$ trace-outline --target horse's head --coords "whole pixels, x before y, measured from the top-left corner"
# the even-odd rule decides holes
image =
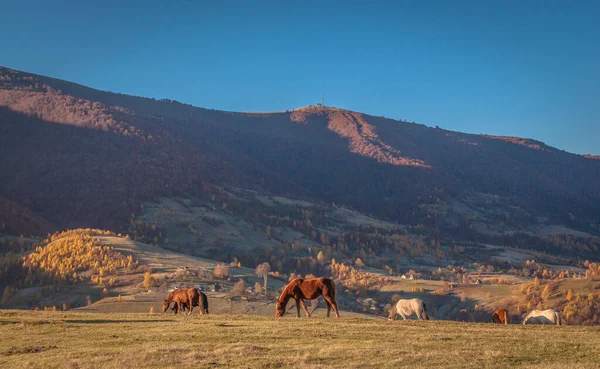
[[[285,310],[285,304],[279,299],[278,299],[276,304],[275,313],[275,317],[283,317],[286,311]]]
[[[492,322],[495,323],[502,323],[501,319],[500,318],[498,313],[494,312],[492,316]]]
[[[397,310],[395,306],[394,307],[390,309],[389,313],[388,320],[393,320],[395,319],[397,314]]]
[[[170,305],[170,301],[167,299],[166,298],[163,302],[163,304],[162,311],[165,312],[169,309]]]

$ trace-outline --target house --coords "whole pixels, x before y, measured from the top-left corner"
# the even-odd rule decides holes
[[[476,278],[475,284],[480,285],[482,284],[482,280],[478,278],[477,280]]]
[[[176,289],[185,288],[185,286],[178,284],[173,284],[168,287],[168,292],[172,292],[176,290]]]

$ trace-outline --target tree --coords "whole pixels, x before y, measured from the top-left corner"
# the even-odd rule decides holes
[[[234,286],[231,291],[231,294],[234,295],[241,296],[245,294],[246,288],[246,282],[242,279],[240,279]]]
[[[271,270],[271,268],[268,262],[262,262],[264,263],[258,265],[255,270],[256,274],[259,278],[262,277],[264,281],[264,293],[267,293],[267,283],[268,275]]]
[[[363,268],[365,266],[361,259],[362,258],[357,258],[355,262],[355,265],[360,268]]]
[[[318,258],[319,262],[324,262],[325,260],[325,256],[323,252],[324,251],[319,251],[318,255],[317,256],[317,260]]]
[[[107,298],[109,294],[107,288],[104,288],[102,291],[101,297],[102,299]]]
[[[254,288],[255,294],[257,294],[258,295],[262,293],[262,288],[260,283],[259,282],[255,282]]]
[[[215,268],[213,273],[215,277],[220,278],[224,278],[228,277],[230,273],[229,266],[220,264],[216,264]]]
[[[551,295],[552,290],[550,286],[551,285],[546,285],[543,290],[541,296],[544,301],[550,300],[549,299]]]
[[[144,275],[144,280],[143,284],[145,288],[147,288],[156,286],[156,281],[154,277],[152,276],[150,272],[146,272]]]

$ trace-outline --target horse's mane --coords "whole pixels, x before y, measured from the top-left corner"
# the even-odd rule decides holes
[[[286,300],[285,298],[285,302],[290,299],[289,298],[287,293],[288,291],[288,290],[292,284],[293,281],[287,284],[280,295],[280,296],[278,299],[278,301],[284,302],[284,298],[287,297],[288,297]]]

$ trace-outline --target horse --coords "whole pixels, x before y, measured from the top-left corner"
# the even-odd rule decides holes
[[[429,320],[429,318],[426,311],[427,307],[423,300],[416,298],[411,299],[403,299],[399,300],[396,304],[390,311],[389,315],[388,320],[395,320],[398,313],[405,321],[407,316],[416,315],[419,320],[423,319],[425,320]]]
[[[185,303],[189,307],[188,316],[192,313],[194,306],[199,306],[200,295],[198,290],[195,288],[191,288],[189,289],[177,289],[169,294],[163,301],[163,312],[165,312],[169,309],[171,302],[175,302],[177,305],[177,312],[181,314],[183,306]]]
[[[525,317],[522,323],[524,325],[528,323],[533,324],[554,324],[560,326],[561,324],[561,319],[559,313],[553,309],[541,310],[534,309]]]
[[[497,309],[492,315],[492,322],[498,324],[503,324],[508,325],[509,323],[509,317],[508,312],[506,309],[502,308],[501,309]]]
[[[311,300],[316,299],[320,296],[323,296],[327,307],[327,317],[329,317],[331,308],[333,308],[337,318],[341,317],[340,316],[335,298],[335,284],[330,278],[320,278],[307,280],[300,278],[293,279],[283,290],[280,296],[277,300],[275,312],[275,317],[282,317],[286,312],[286,305],[291,298],[295,298],[297,311],[297,317],[300,318],[300,306],[301,304],[308,318],[311,316],[304,301],[306,299]]]
[[[194,305],[195,306],[199,306],[202,315],[207,314],[209,314],[208,307],[208,299],[206,295],[198,289],[199,295],[199,297],[198,304]],[[185,312],[186,309],[190,309],[187,303],[179,303],[175,301],[174,300],[173,306],[169,308],[173,311],[176,315],[179,310],[179,305],[181,305],[181,312]]]

